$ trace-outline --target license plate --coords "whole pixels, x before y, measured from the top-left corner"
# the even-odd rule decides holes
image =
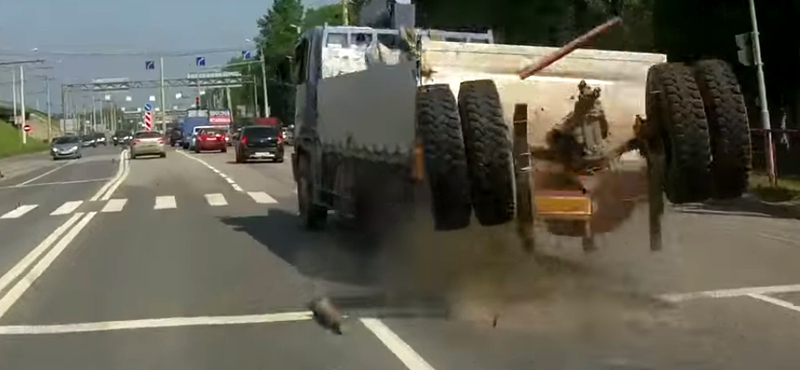
[[[265,152],[259,152],[254,154],[255,157],[273,157],[274,155],[273,153]]]

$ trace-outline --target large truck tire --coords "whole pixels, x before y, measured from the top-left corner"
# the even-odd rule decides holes
[[[663,63],[652,66],[648,69],[646,91],[646,113],[649,120],[653,120],[658,128],[664,152],[664,165],[663,188],[667,199],[674,204],[706,201],[711,195],[711,180],[710,171],[711,153],[708,126],[702,99],[691,68],[681,63]]]
[[[712,197],[719,199],[739,198],[747,189],[751,164],[751,140],[747,114],[743,95],[735,74],[731,68],[726,62],[719,60],[703,60],[694,64],[694,73],[703,101],[709,129],[712,159],[710,167],[712,182]]]
[[[300,156],[298,166],[297,184],[298,206],[301,225],[305,228],[311,230],[318,230],[323,228],[327,220],[327,209],[321,206],[314,204],[314,183],[311,175],[309,159],[305,156]]]
[[[514,219],[515,201],[512,155],[512,146],[508,127],[504,119],[499,94],[493,80],[474,80],[460,83],[458,103],[469,171],[472,204],[476,217],[482,226],[492,226],[506,223]]]
[[[468,167],[456,101],[448,85],[444,84],[420,86],[416,96],[417,124],[419,135],[423,142],[426,174],[430,186],[433,217],[436,231],[455,230],[467,227],[470,223],[471,207],[469,189]]]

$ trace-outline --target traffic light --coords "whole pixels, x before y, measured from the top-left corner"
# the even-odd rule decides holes
[[[201,99],[200,96],[197,96],[195,99],[195,104],[197,109],[200,109],[200,103]]]
[[[754,65],[754,49],[752,36],[752,32],[748,32],[744,33],[735,35],[736,43],[739,49],[737,53],[739,62],[746,66],[750,66]]]

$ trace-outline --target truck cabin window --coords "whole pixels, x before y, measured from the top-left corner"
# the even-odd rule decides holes
[[[351,33],[351,44],[359,48],[368,48],[371,43],[373,39],[373,35],[370,33]]]
[[[347,47],[347,33],[336,33],[332,32],[328,33],[325,45],[330,46]]]

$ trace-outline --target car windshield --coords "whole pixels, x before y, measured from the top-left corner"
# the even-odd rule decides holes
[[[105,134],[101,133],[97,133],[96,135],[95,133],[95,137],[100,138],[105,138]]]
[[[243,130],[243,134],[244,136],[261,138],[266,137],[272,137],[277,136],[279,131],[276,127],[266,126],[260,127],[249,127]]]
[[[83,138],[83,140],[91,140],[95,138],[91,135],[85,135],[81,138]]]
[[[114,135],[117,137],[123,137],[129,135],[130,135],[130,133],[125,131],[117,131]]]
[[[53,140],[53,144],[65,144],[76,143],[79,141],[77,137],[58,137]]]
[[[154,131],[144,131],[142,132],[137,132],[134,136],[135,138],[140,139],[158,138],[162,136],[160,132]]]

